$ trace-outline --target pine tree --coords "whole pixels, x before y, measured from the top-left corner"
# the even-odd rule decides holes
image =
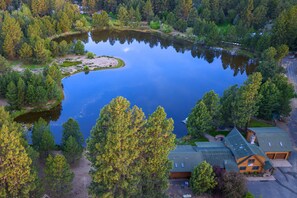
[[[20,42],[23,36],[23,34],[21,30],[21,28],[17,20],[9,15],[8,13],[5,13],[4,18],[4,20],[2,24],[2,30],[1,34],[3,41],[4,39],[3,49],[8,58],[15,58],[16,53],[14,52],[16,51],[15,48]]]
[[[17,94],[18,106],[19,108],[23,106],[25,102],[25,93],[26,95],[25,90],[26,92],[25,88],[26,89],[24,80],[21,78],[19,78],[17,85]]]
[[[35,104],[36,101],[35,92],[34,86],[32,84],[28,84],[26,95],[25,102],[26,100],[26,104],[31,105]]]
[[[205,161],[204,161],[196,167],[193,172],[190,180],[190,184],[192,191],[193,189],[194,194],[199,194],[212,190],[217,184],[216,180],[215,179],[215,175],[213,169],[211,165]]]
[[[83,150],[83,147],[79,144],[78,143],[74,137],[70,136],[66,141],[63,146],[63,154],[66,158],[68,163],[72,164],[73,163],[77,160],[81,158]]]
[[[262,97],[259,103],[259,114],[258,112],[259,117],[269,120],[273,118],[273,113],[276,113],[279,107],[279,103],[280,93],[279,91],[273,82],[272,83],[270,79],[268,79],[265,83],[261,85],[260,92],[260,93],[262,96]]]
[[[18,103],[18,93],[17,88],[14,82],[12,81],[8,84],[7,89],[6,98],[11,109],[17,109],[19,108]]]
[[[212,119],[212,125],[217,127],[218,125],[219,127],[220,119],[220,107],[221,109],[220,100],[218,94],[216,94],[212,89],[211,91],[205,94],[202,99],[207,108],[208,111]]]
[[[153,8],[152,5],[151,0],[147,0],[143,8],[143,16],[145,20],[149,22],[150,21],[151,21],[154,16]]]
[[[140,178],[139,154],[140,154],[138,134],[144,123],[144,115],[141,109],[134,107],[130,110],[130,103],[124,97],[119,97],[114,99],[106,106],[101,110],[99,118],[91,131],[91,136],[87,143],[88,159],[91,161],[93,169],[90,173],[92,177],[92,182],[90,188],[92,194],[102,197],[106,196],[117,197],[129,197],[138,194],[138,185]]]
[[[118,17],[117,15],[118,20],[122,23],[121,24],[126,26],[127,24],[128,26],[129,18],[129,14],[127,10],[124,6],[120,6],[118,13]]]
[[[42,154],[43,157],[47,155],[49,151],[54,149],[55,144],[53,136],[50,131],[49,125],[48,125],[46,121],[41,118],[36,122],[35,122],[33,127],[32,134],[32,139],[33,147]]]
[[[203,135],[203,133],[207,132],[212,129],[212,118],[204,102],[203,101],[199,101],[192,110],[190,115],[189,116],[187,121],[187,125],[188,133],[193,137],[199,137]]]
[[[82,132],[81,133],[79,125],[77,121],[71,118],[69,120],[63,124],[63,129],[62,144],[63,146],[67,144],[66,143],[69,137],[73,137],[80,146],[82,146],[84,142],[84,140]]]
[[[30,60],[31,56],[32,58],[33,53],[32,49],[30,45],[26,43],[24,43],[20,49],[19,52],[21,60],[22,59],[26,61]]]
[[[74,53],[78,55],[82,55],[85,54],[85,49],[84,45],[82,41],[78,40],[75,44],[74,49]]]
[[[259,106],[258,105],[261,98],[261,94],[260,96],[259,91],[262,81],[262,77],[261,73],[257,72],[253,74],[249,76],[249,77],[245,82],[243,86],[239,88],[237,95],[236,95],[234,103],[232,105],[232,116],[233,122],[235,126],[244,127],[246,127],[252,116],[256,116],[257,115]]]
[[[233,103],[234,103],[236,95],[237,95],[238,89],[237,85],[235,85],[228,88],[228,89],[224,91],[223,95],[220,100],[221,106],[221,113],[223,121],[225,126],[228,126],[233,125],[232,114]]]
[[[176,136],[172,133],[173,129],[173,119],[167,119],[167,115],[162,107],[158,107],[156,111],[148,118],[144,131],[142,135],[139,139],[142,140],[140,144],[142,151],[141,155],[142,159],[141,163],[142,165],[142,179],[141,177],[142,195],[145,197],[162,197],[166,195],[166,191],[169,185],[168,180],[171,167],[171,163],[168,159],[169,152],[173,149],[175,145],[174,141]]]
[[[9,115],[4,109],[3,107],[0,107],[0,162],[0,197],[22,197],[26,198],[29,197],[29,193],[34,189],[33,181],[37,178],[32,174],[31,167],[32,162],[24,146],[24,140],[22,137],[22,131],[20,127],[15,123],[14,123]]]
[[[70,167],[65,158],[63,155],[58,154],[54,157],[53,158],[50,154],[48,157],[46,161],[46,165],[45,170],[46,177],[45,177],[50,190],[50,195],[54,197],[64,197],[71,191],[72,187],[72,181],[74,177],[74,175],[72,171],[71,173]]]

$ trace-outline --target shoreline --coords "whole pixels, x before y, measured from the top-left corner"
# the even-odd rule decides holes
[[[99,29],[90,28],[89,30],[85,31],[79,31],[67,32],[50,37],[51,40],[65,37],[75,35],[83,34],[91,32],[97,30],[104,30],[127,31],[133,31],[143,33],[147,33],[163,38],[168,39],[172,39],[177,40],[183,42],[187,42],[193,45],[198,45],[202,47],[206,47],[210,49],[216,50],[225,51],[233,55],[241,55],[236,52],[241,51],[246,51],[239,46],[231,43],[231,49],[228,47],[219,45],[217,46],[209,46],[200,44],[196,42],[195,38],[191,38],[187,37],[185,33],[182,33],[175,30],[170,33],[165,33],[160,30],[156,30],[152,29],[146,24],[143,21],[140,26],[135,28],[126,26],[110,26],[105,28]],[[108,56],[100,56],[96,58],[105,57],[112,58],[117,60],[118,64],[111,66],[110,65],[106,66],[95,67],[90,70],[84,70],[83,67],[72,72],[62,72],[64,78],[70,77],[72,75],[82,72],[99,71],[97,70],[114,69],[124,67],[126,63],[122,59],[114,57]],[[63,98],[61,100],[53,102],[52,105],[49,101],[45,107],[26,107],[23,109],[12,113],[13,118],[29,113],[40,112],[47,111],[57,106],[62,102]],[[59,57],[56,59],[65,59],[65,57]],[[34,69],[33,71],[37,71],[38,73],[38,69]],[[222,44],[226,42],[221,41]],[[85,54],[80,56],[86,56]],[[63,92],[64,95],[64,89]],[[250,53],[252,52],[247,52]],[[245,54],[240,54],[243,55]]]
[[[116,57],[108,56],[97,56],[92,59],[87,59],[85,55],[66,55],[68,56],[57,58],[57,60],[63,77],[62,79],[66,78],[78,73],[83,72],[89,72],[101,70],[111,69],[115,69],[120,68],[125,66],[125,62],[121,59]],[[64,91],[62,85],[61,87],[63,95],[61,99],[54,101],[49,101],[43,106],[27,107],[23,107],[23,109],[11,112],[13,119],[26,114],[29,113],[49,111],[62,103],[64,96]],[[60,66],[66,61],[70,62],[80,61],[80,64],[68,67],[64,67]],[[1,99],[0,106],[7,106],[7,102],[5,99]],[[16,71],[23,72],[25,68],[16,67]],[[39,68],[41,69],[33,70],[36,72],[42,72],[43,68]],[[83,70],[87,66],[89,70]]]

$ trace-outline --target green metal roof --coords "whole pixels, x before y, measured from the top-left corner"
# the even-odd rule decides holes
[[[246,140],[236,128],[234,128],[225,138],[224,140],[225,144],[232,152],[236,159],[237,159],[253,155],[260,155],[264,157],[267,156],[261,151],[260,147],[259,149],[248,143]]]
[[[259,128],[250,128],[248,129],[256,133],[257,141],[259,145],[260,148],[265,152],[288,152],[293,150],[292,144],[290,140],[289,135],[287,132],[279,128],[275,127],[263,127]]]
[[[224,168],[228,171],[233,171],[237,172],[238,168],[235,160],[233,155],[229,148],[226,147],[223,142],[198,142],[196,143],[197,147],[197,150],[201,152],[202,152],[203,158],[209,163],[213,166],[219,166],[220,168]]]
[[[176,150],[172,150],[169,155],[169,160],[173,162],[171,172],[192,172],[195,167],[203,161],[203,157],[201,152],[197,152],[194,148],[193,146],[187,145],[177,145],[175,149]]]

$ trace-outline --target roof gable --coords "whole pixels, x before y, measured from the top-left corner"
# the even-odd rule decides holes
[[[250,128],[248,129],[256,133],[257,140],[260,148],[265,152],[288,152],[293,150],[292,144],[289,137],[289,134],[285,131],[277,127],[263,127],[259,128]]]
[[[234,128],[226,137],[224,140],[225,145],[231,150],[236,159],[238,159],[249,156],[255,155],[259,155],[264,157],[266,156],[263,152],[262,153],[260,148],[255,148],[254,145],[249,144],[246,140],[236,128]]]

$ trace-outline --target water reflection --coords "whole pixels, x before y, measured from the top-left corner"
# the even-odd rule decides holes
[[[142,108],[146,115],[150,115],[159,105],[164,107],[168,116],[174,119],[174,132],[179,138],[187,133],[186,127],[182,122],[189,114],[191,110],[198,100],[208,91],[213,90],[221,95],[225,89],[235,84],[241,85],[247,79],[247,74],[251,73],[256,65],[246,57],[232,55],[219,49],[206,48],[180,40],[165,38],[147,33],[142,33],[131,31],[115,31],[108,30],[104,31],[95,31],[88,34],[76,35],[58,39],[59,42],[63,39],[70,41],[79,39],[86,43],[85,49],[99,55],[108,55],[121,58],[125,61],[126,67],[112,70],[105,70],[90,72],[87,76],[83,73],[79,73],[63,80],[65,98],[60,106],[48,112],[34,113],[19,117],[16,121],[30,123],[35,121],[42,117],[50,122],[50,126],[57,143],[61,140],[62,135],[62,125],[71,117],[78,121],[85,138],[88,138],[90,130],[95,123],[98,117],[100,109],[114,98],[118,96],[125,96],[131,103],[131,105],[136,105]]]
[[[124,44],[126,42],[129,44],[136,42],[140,43],[143,42],[153,48],[160,45],[161,49],[166,49],[171,46],[179,53],[184,53],[190,51],[193,58],[205,59],[208,63],[212,63],[215,58],[221,57],[223,68],[226,69],[230,67],[234,72],[235,77],[238,73],[242,74],[245,72],[249,75],[254,71],[257,64],[256,62],[243,55],[233,55],[228,52],[223,50],[205,47],[191,44],[190,42],[178,39],[165,38],[159,35],[144,32],[130,31],[104,30],[94,31],[90,33],[91,39],[97,44],[100,42],[109,42],[109,44],[113,46],[118,40],[120,44]],[[81,40],[85,43],[89,43],[89,36],[86,32],[85,34],[67,36],[67,37],[57,39],[57,41],[66,40],[66,41]]]

